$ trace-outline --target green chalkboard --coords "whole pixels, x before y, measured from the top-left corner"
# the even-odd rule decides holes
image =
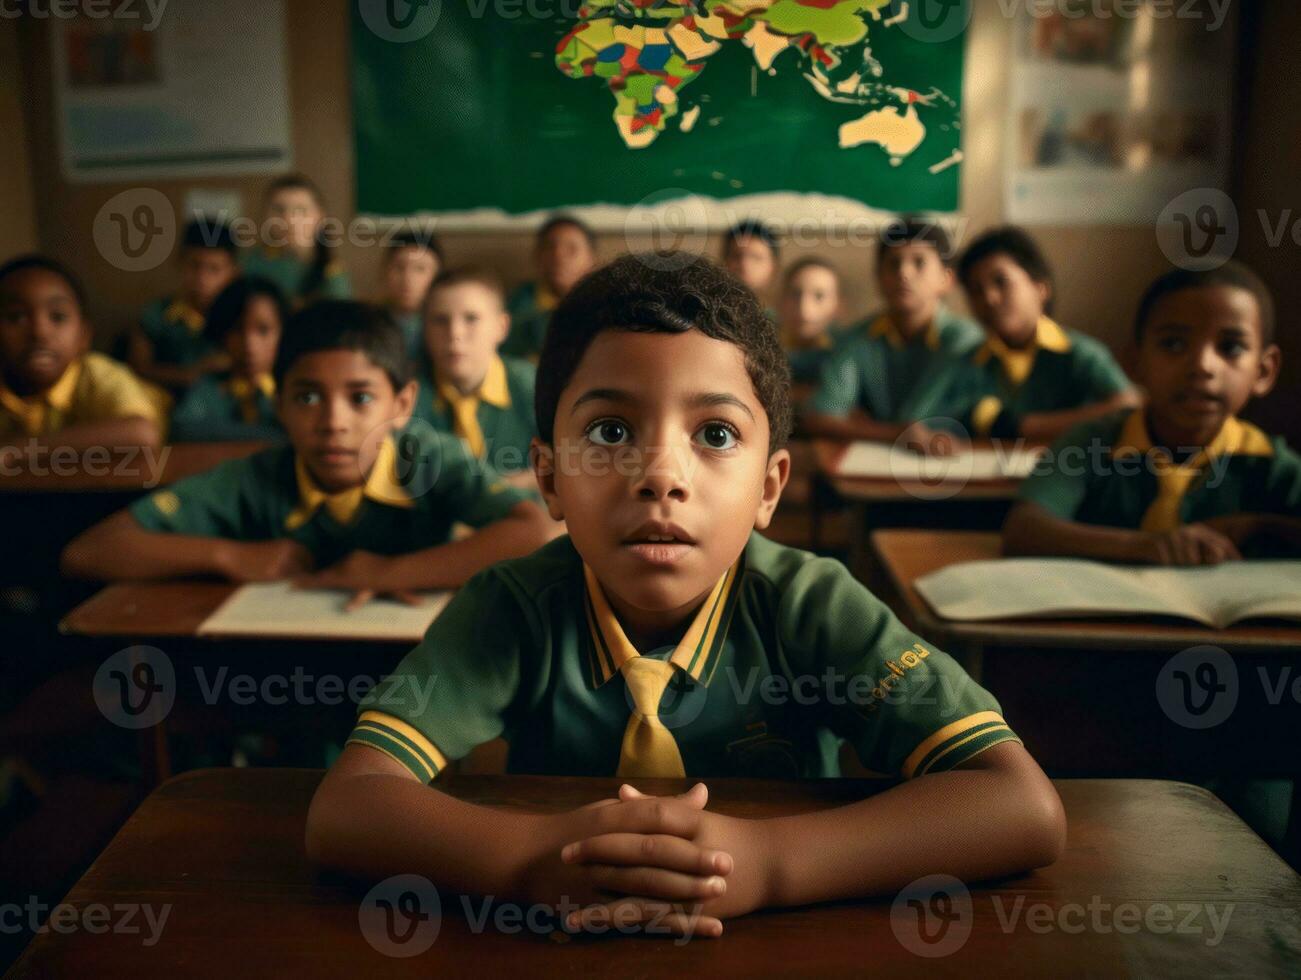
[[[836,195],[880,209],[952,212],[958,207],[966,4],[928,0],[665,0],[502,0],[361,0],[354,4],[351,35],[358,209],[380,215],[498,209],[510,214],[589,204],[631,205],[671,188],[721,199],[779,191]],[[914,20],[935,4],[950,20]]]

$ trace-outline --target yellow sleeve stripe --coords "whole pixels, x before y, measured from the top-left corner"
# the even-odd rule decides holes
[[[902,767],[902,773],[907,778],[912,778],[921,762],[933,751],[945,743],[961,735],[979,727],[995,724],[1007,727],[1004,719],[998,712],[986,711],[967,716],[945,726],[924,739],[907,757]]]
[[[1001,400],[994,396],[987,396],[976,405],[972,412],[972,423],[975,434],[983,436],[988,435],[1003,408]]]
[[[1006,741],[1021,741],[1007,726],[990,725],[984,726],[957,742],[945,747],[931,759],[920,765],[915,775],[921,776],[933,771],[944,771],[952,768],[968,757],[973,756],[996,744]],[[981,744],[973,746],[968,754],[958,750],[978,740]]]
[[[403,748],[415,755],[431,770],[429,779],[447,766],[448,761],[444,754],[426,737],[418,730],[406,722],[396,717],[377,711],[365,711],[358,720],[356,731],[365,730],[388,738],[399,743]]]
[[[418,763],[414,756],[409,753],[400,754],[381,744],[377,744],[374,731],[367,729],[356,729],[348,739],[346,744],[357,744],[381,753],[394,761],[412,774],[416,778],[426,783],[431,782],[434,776],[428,775],[426,768]]]

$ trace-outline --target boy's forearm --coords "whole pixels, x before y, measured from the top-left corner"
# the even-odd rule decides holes
[[[1136,407],[1142,402],[1135,391],[1125,391],[1105,401],[1065,410],[1027,414],[1021,419],[1020,435],[1027,439],[1038,442],[1051,442],[1067,431],[1076,426],[1130,407]]]
[[[1023,502],[1016,505],[1009,515],[1002,532],[1004,554],[1009,557],[1074,557],[1105,561],[1136,563],[1147,560],[1145,550],[1148,536],[1139,531],[1086,524],[1060,518],[1049,513],[1037,504]]]
[[[477,530],[470,537],[388,559],[379,588],[385,591],[450,589],[459,587],[480,571],[500,561],[529,554],[555,536],[559,527],[535,504],[521,504],[508,516]]]
[[[803,420],[803,426],[807,435],[846,441],[860,440],[893,442],[904,432],[907,426],[895,423],[881,422],[859,411],[844,418],[815,412],[807,412]]]
[[[153,532],[141,528],[130,514],[124,511],[110,517],[77,537],[64,550],[61,561],[62,572],[73,577],[104,581],[128,581],[198,575],[225,575],[225,561],[228,545],[225,539]]]
[[[44,450],[69,449],[77,453],[103,449],[119,451],[141,448],[157,449],[161,443],[161,432],[156,422],[142,416],[75,424],[49,434],[11,444],[23,449],[32,445]]]

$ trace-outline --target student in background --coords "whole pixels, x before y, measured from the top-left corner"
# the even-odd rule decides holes
[[[239,582],[294,578],[304,586],[353,590],[353,606],[383,593],[411,602],[410,590],[454,588],[493,562],[528,553],[552,536],[551,523],[541,508],[465,452],[458,439],[427,431],[394,436],[409,419],[416,393],[400,331],[383,309],[349,301],[322,301],[294,315],[286,326],[274,366],[280,414],[290,444],[227,463],[144,498],[84,533],[64,550],[64,573],[99,580],[213,575]],[[451,527],[459,521],[482,530],[462,540],[449,542]]]
[[[323,229],[327,217],[324,198],[316,184],[304,175],[296,174],[278,178],[270,184],[264,196],[262,244],[243,255],[244,274],[268,279],[275,283],[293,309],[320,298],[348,298],[351,294],[350,281],[333,247],[324,240]]]
[[[724,238],[721,257],[724,267],[752,291],[769,312],[770,317],[775,315],[768,306],[772,285],[778,271],[780,262],[780,246],[777,233],[764,223],[753,219],[740,222],[731,227]]]
[[[1119,412],[1077,427],[1058,441],[1025,484],[1003,531],[1008,554],[1069,556],[1160,565],[1203,565],[1238,559],[1245,551],[1301,555],[1301,458],[1279,438],[1272,438],[1237,417],[1251,398],[1267,395],[1279,375],[1281,354],[1274,341],[1275,311],[1267,286],[1245,266],[1232,262],[1215,271],[1170,271],[1151,286],[1141,302],[1136,325],[1135,377],[1147,392],[1147,407]]]
[[[229,358],[230,371],[204,377],[189,390],[173,412],[171,434],[173,441],[278,441],[285,435],[278,422],[274,367],[277,350],[289,309],[278,288],[269,280],[246,276],[227,287],[215,300],[208,314],[205,332],[210,342]]]
[[[227,367],[225,355],[211,343],[204,330],[205,316],[214,299],[239,273],[236,247],[230,229],[222,223],[197,220],[189,223],[184,230],[179,255],[180,284],[177,293],[158,300],[145,309],[138,326],[129,334],[127,359],[134,371],[141,377],[177,394],[209,373]]]
[[[779,335],[790,365],[793,385],[806,391],[818,382],[823,367],[843,334],[837,323],[843,312],[840,277],[834,266],[821,258],[811,257],[799,260],[785,272],[778,310]]]
[[[162,437],[158,405],[143,383],[123,364],[91,350],[92,328],[85,315],[85,293],[75,276],[60,262],[30,254],[0,265],[0,458],[19,461],[29,447],[69,447],[74,450],[156,448]]]
[[[497,350],[510,330],[510,317],[505,310],[504,286],[492,271],[468,267],[446,271],[433,283],[425,308],[425,336],[431,375],[423,380],[414,418],[460,438],[474,458],[482,459],[516,485],[531,490],[537,488],[529,464],[529,446],[536,433],[534,414],[535,366],[524,360],[500,356]]]
[[[959,272],[971,308],[986,331],[986,341],[970,355],[946,398],[961,406],[961,421],[975,436],[1050,441],[1075,425],[1138,404],[1139,396],[1105,345],[1090,337],[1064,328],[1051,318],[1055,287],[1048,263],[1034,240],[1020,228],[1006,227],[989,232],[975,241],[961,257]]]
[[[504,354],[536,361],[542,347],[551,313],[559,302],[596,264],[596,237],[592,229],[575,217],[562,214],[550,217],[537,233],[535,252],[537,279],[520,286],[509,298],[508,308],[511,318],[511,331],[501,349]]]
[[[382,305],[387,309],[401,329],[407,342],[409,355],[415,364],[425,364],[424,326],[423,305],[431,285],[444,266],[444,256],[440,243],[432,233],[410,230],[395,234],[390,241],[384,256]]]
[[[951,267],[952,245],[942,226],[919,217],[905,217],[892,222],[883,232],[876,258],[876,277],[886,307],[851,330],[823,369],[818,390],[809,405],[804,424],[810,434],[845,440],[901,441],[920,452],[948,453],[956,447],[957,440],[944,429],[933,429],[926,420],[947,411],[943,396],[961,359],[978,345],[983,334],[975,323],[950,311],[945,302],[956,281]]]
[[[840,564],[763,538],[788,477],[789,375],[775,329],[747,288],[710,262],[658,270],[642,256],[626,256],[585,279],[557,309],[540,361],[535,469],[552,517],[569,521],[569,536],[482,573],[460,590],[420,644],[366,699],[348,744],[320,786],[309,811],[305,845],[312,860],[356,874],[381,877],[402,868],[423,868],[439,886],[551,906],[576,903],[563,927],[596,930],[612,913],[628,925],[655,921],[667,931],[718,936],[724,919],[769,906],[794,906],[895,891],[920,876],[942,870],[965,880],[994,877],[1053,862],[1064,844],[1065,825],[1058,794],[1000,716],[997,702],[945,654],[924,644]],[[505,732],[512,772],[625,778],[743,775],[791,778],[832,774],[818,732],[826,725],[850,741],[870,769],[908,778],[894,788],[833,810],[767,820],[738,819],[706,810],[708,790],[699,784],[679,798],[648,798],[629,782],[615,798],[568,812],[534,815],[467,804],[428,786],[450,762]],[[765,690],[772,678],[809,698],[747,697],[746,690]],[[833,677],[840,696],[819,697],[817,681]],[[845,704],[843,691],[865,691],[859,703]]]

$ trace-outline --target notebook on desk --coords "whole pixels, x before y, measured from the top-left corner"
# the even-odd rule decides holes
[[[422,639],[429,626],[448,604],[453,592],[424,593],[422,605],[410,606],[393,600],[375,599],[351,613],[343,609],[352,594],[344,591],[296,589],[286,582],[246,584],[237,590],[198,627],[197,635],[356,640],[374,640],[415,643]]]
[[[1031,618],[1099,618],[1129,616],[1172,616],[1191,620],[1219,630],[1244,620],[1262,618],[1301,621],[1301,561],[1230,562],[1217,566],[1193,568],[1130,568],[1077,559],[1005,559],[954,564],[917,580],[914,587],[940,616],[953,621],[985,621]]]
[[[1042,450],[1019,447],[967,448],[949,457],[929,457],[884,443],[862,441],[853,443],[848,447],[837,468],[837,476],[855,478],[878,478],[909,482],[934,483],[1022,479],[1030,475]]]

